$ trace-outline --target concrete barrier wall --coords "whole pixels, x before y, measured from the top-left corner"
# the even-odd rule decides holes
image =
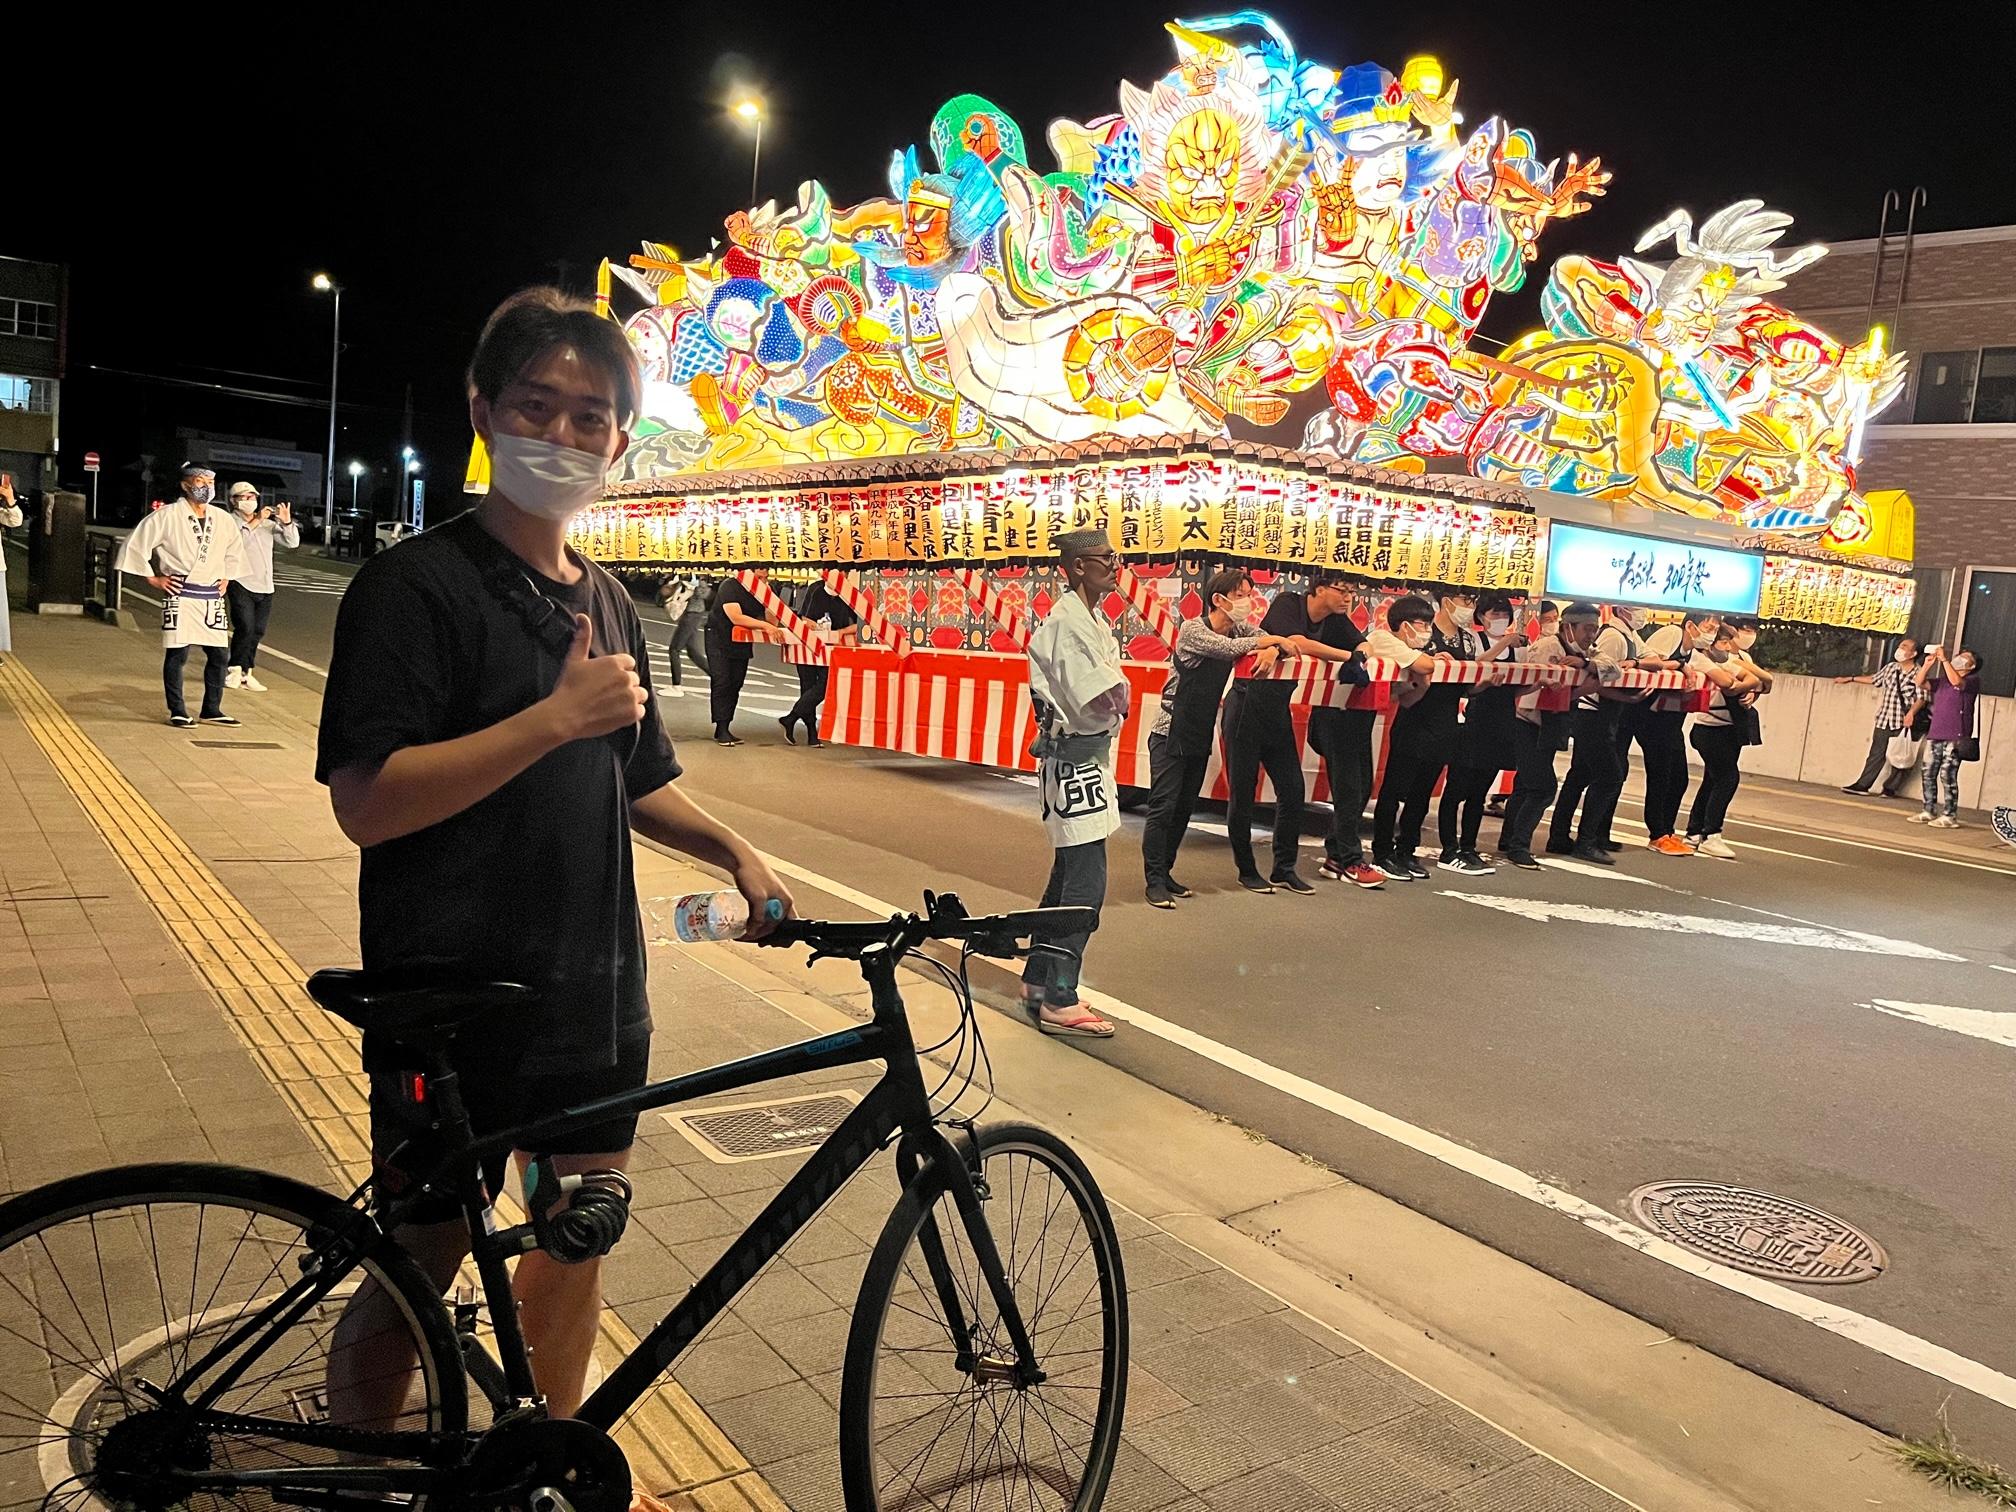
[[[1879,696],[1873,688],[1857,684],[1837,685],[1830,680],[1780,674],[1771,693],[1758,703],[1765,742],[1744,752],[1743,765],[1745,772],[1838,787],[1856,778],[1865,759]],[[1978,809],[2016,802],[2016,699],[1983,698],[1978,705],[1983,760],[1961,767],[1961,805]],[[1699,765],[1690,745],[1689,762]]]

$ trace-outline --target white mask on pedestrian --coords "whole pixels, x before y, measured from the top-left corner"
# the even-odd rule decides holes
[[[594,501],[603,491],[608,464],[602,455],[541,440],[498,433],[490,440],[492,489],[525,512],[548,520],[564,522]]]
[[[1232,624],[1243,627],[1252,621],[1253,605],[1251,598],[1229,599],[1224,600],[1223,611]]]
[[[1500,638],[1508,632],[1511,622],[1508,617],[1495,615],[1486,619],[1486,631],[1494,639]]]
[[[1906,664],[1915,659],[1913,653],[1904,647],[1900,647],[1894,654],[1894,661],[1900,664]]]
[[[246,495],[236,496],[232,501],[234,507],[238,513],[249,516],[256,510],[258,503],[256,496]]]
[[[1447,612],[1451,621],[1458,626],[1467,628],[1473,623],[1475,615],[1474,605],[1458,603],[1447,605]]]
[[[1401,640],[1411,649],[1423,649],[1429,644],[1431,633],[1429,627],[1418,622],[1404,625],[1400,632]]]

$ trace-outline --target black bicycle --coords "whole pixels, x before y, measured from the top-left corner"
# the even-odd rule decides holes
[[[950,1111],[959,1093],[990,1076],[965,971],[971,955],[1026,956],[1031,934],[1065,935],[1090,923],[1081,909],[970,918],[954,897],[926,895],[926,910],[876,923],[785,922],[767,942],[855,960],[873,992],[870,1022],[572,1109],[537,1123],[475,1141],[444,1048],[455,1035],[529,997],[523,988],[319,972],[308,987],[325,1009],[414,1050],[425,1069],[410,1088],[452,1150],[391,1194],[369,1181],[346,1199],[278,1175],[224,1165],[162,1164],[111,1169],[60,1181],[0,1203],[0,1507],[167,1509],[270,1505],[348,1512],[381,1507],[626,1512],[630,1467],[609,1434],[694,1339],[854,1174],[892,1143],[904,1189],[868,1259],[845,1348],[840,1416],[841,1480],[849,1512],[921,1508],[1094,1509],[1101,1505],[1120,1439],[1127,1371],[1127,1303],[1120,1248],[1108,1209],[1084,1163],[1054,1134],[1025,1124],[980,1125]],[[624,1227],[630,1188],[616,1171],[557,1179],[542,1159],[527,1170],[526,1223],[499,1227],[480,1163],[623,1111],[655,1109],[804,1072],[880,1060],[883,1076],[726,1252],[567,1420],[550,1418],[539,1399],[512,1298],[508,1260],[537,1248],[574,1262],[608,1252]],[[467,1221],[482,1300],[449,1304],[389,1234],[428,1192],[453,1192]],[[897,985],[906,956],[938,969],[956,988],[960,1011],[949,1066],[928,1082]],[[921,949],[930,940],[958,946],[956,967]]]

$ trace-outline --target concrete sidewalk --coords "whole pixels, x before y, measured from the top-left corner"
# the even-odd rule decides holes
[[[1027,1116],[1072,1137],[1117,1205],[1134,1306],[1127,1442],[1107,1507],[1290,1509],[1818,1508],[1951,1505],[1889,1462],[1871,1431],[1711,1357],[1608,1308],[1009,1019],[985,1024],[1002,1098],[991,1116]],[[355,961],[354,858],[311,775],[316,697],[293,685],[232,700],[244,729],[173,732],[160,723],[153,642],[89,622],[16,619],[17,656],[0,667],[0,1015],[9,1046],[0,1114],[0,1183],[11,1191],[108,1163],[181,1156],[269,1166],[330,1186],[355,1177],[364,1153],[353,1035],[308,1003],[298,984],[315,967]],[[687,1356],[624,1440],[642,1483],[694,1507],[837,1508],[837,1398],[843,1337],[867,1251],[896,1197],[886,1164],[844,1192]],[[607,1352],[620,1352],[666,1311],[791,1170],[788,1159],[719,1163],[653,1114],[638,1146],[638,1219],[608,1268]],[[669,1074],[846,1024],[865,1013],[859,983],[833,962],[808,971],[783,953],[661,942],[653,946],[654,1075]],[[715,885],[686,862],[639,847],[640,886],[651,897]],[[922,1040],[952,1012],[942,987],[907,985]],[[869,1084],[850,1070],[766,1090],[783,1097]],[[852,913],[843,900],[811,895],[805,913]]]

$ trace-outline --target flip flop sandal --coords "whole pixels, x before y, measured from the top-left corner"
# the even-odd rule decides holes
[[[1065,1022],[1057,1022],[1037,1016],[1037,1027],[1043,1034],[1060,1037],[1111,1038],[1115,1032],[1113,1025],[1096,1014],[1085,1003],[1075,1005],[1079,1016]]]

